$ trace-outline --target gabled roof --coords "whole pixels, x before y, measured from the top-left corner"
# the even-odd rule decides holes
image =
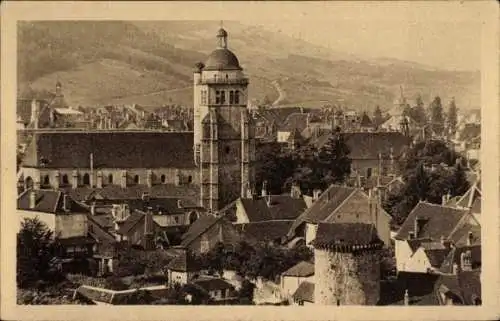
[[[221,278],[205,277],[200,277],[200,278],[193,281],[193,283],[200,287],[207,292],[225,290],[230,289],[234,289],[234,286],[230,283]]]
[[[308,277],[314,275],[315,270],[314,269],[314,264],[310,262],[304,261],[300,262],[289,269],[282,273],[282,276],[301,277]]]
[[[388,157],[392,148],[394,157],[397,157],[402,154],[411,143],[411,138],[405,136],[399,132],[356,132],[352,133],[344,133],[344,138],[346,143],[350,150],[350,155],[348,156],[352,159],[378,159],[380,152],[384,157]],[[332,133],[322,136],[315,140],[315,145],[320,148],[327,143],[332,134]]]
[[[171,261],[169,263],[166,267],[170,270],[181,272],[195,272],[200,271],[200,262],[191,254],[186,250],[184,250],[177,256]]]
[[[144,219],[145,215],[146,214],[140,211],[132,211],[130,214],[123,223],[121,223],[117,233],[123,235],[127,234],[131,229]]]
[[[288,115],[283,125],[284,126],[280,126],[279,131],[287,131],[291,132],[296,131],[302,132],[307,126],[307,118],[310,117],[308,113],[295,113]]]
[[[294,235],[295,229],[305,222],[316,223],[323,221],[345,201],[351,195],[357,190],[355,188],[338,186],[339,185],[331,185],[326,191],[322,193],[317,201],[313,203],[311,207],[307,209],[296,219],[289,232],[290,237]]]
[[[21,210],[42,212],[49,213],[88,213],[89,211],[87,207],[75,201],[70,197],[67,198],[67,211],[64,211],[63,206],[63,193],[55,190],[37,190],[29,189],[22,193],[17,200],[17,209]],[[30,193],[35,193],[36,199],[35,206],[32,210],[30,207]]]
[[[411,212],[406,219],[395,237],[398,240],[405,240],[409,239],[409,233],[414,231],[415,221],[418,218],[425,220],[425,224],[421,227],[420,234],[415,236],[417,238],[428,238],[434,240],[440,240],[441,236],[448,237],[462,218],[467,212],[465,210],[424,202],[419,202]]]
[[[293,220],[275,220],[271,221],[265,221],[248,223],[238,224],[233,224],[242,235],[244,239],[250,242],[254,241],[257,242],[266,242],[264,243],[280,240],[285,237],[290,227],[293,223]]]
[[[432,267],[437,268],[439,268],[444,260],[447,254],[449,253],[450,249],[446,248],[434,248],[432,249],[424,249],[424,251]]]
[[[313,242],[315,246],[323,246],[336,244],[341,245],[361,245],[378,244],[381,242],[378,237],[376,229],[373,224],[357,223],[320,223],[318,227],[316,238]]]
[[[266,198],[262,197],[251,199],[241,198],[240,200],[247,215],[250,222],[254,222],[274,220],[294,220],[308,207],[302,197],[296,198],[292,197],[289,195],[269,195],[270,202],[268,206]]]
[[[200,236],[206,231],[217,223],[223,217],[216,217],[212,215],[207,215],[201,217],[192,224],[188,230],[182,237],[181,246],[186,247],[190,244]]]
[[[472,185],[466,193],[456,202],[456,206],[464,208],[471,208],[471,210],[475,213],[480,213],[481,211],[481,203],[482,193],[480,187],[480,182],[479,180],[472,184]]]
[[[296,301],[304,301],[313,303],[314,301],[315,284],[307,281],[303,281],[299,286],[293,295],[293,299]]]
[[[374,125],[372,121],[369,116],[365,113],[362,116],[361,121],[360,123],[361,127],[373,127]]]
[[[48,160],[43,166],[47,168],[90,168],[90,154],[93,153],[94,168],[191,168],[195,167],[192,149],[193,132],[129,132],[125,131],[85,132],[65,132],[47,131],[36,133],[27,149],[26,155],[23,163],[25,167],[41,167],[41,158]]]

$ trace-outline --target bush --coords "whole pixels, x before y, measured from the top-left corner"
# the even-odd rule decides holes
[[[111,276],[107,278],[106,278],[104,286],[108,289],[118,291],[125,290],[129,288],[127,284],[126,284],[119,278],[115,276]]]

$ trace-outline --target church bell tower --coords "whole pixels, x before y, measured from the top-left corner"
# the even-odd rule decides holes
[[[217,47],[208,57],[205,63],[196,64],[194,72],[194,137],[193,148],[195,160],[200,171],[200,180],[201,184],[200,199],[201,206],[215,212],[239,197],[247,197],[254,183],[254,168],[255,154],[254,125],[248,111],[248,79],[244,74],[236,55],[228,49],[228,33],[221,27],[216,34],[216,43]]]

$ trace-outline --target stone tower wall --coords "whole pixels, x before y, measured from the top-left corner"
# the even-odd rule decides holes
[[[320,249],[314,249],[315,265],[315,291],[314,296],[315,304],[320,305],[376,305],[379,299],[380,285],[380,272],[379,255],[378,251],[361,252],[356,254],[350,253],[343,253]]]

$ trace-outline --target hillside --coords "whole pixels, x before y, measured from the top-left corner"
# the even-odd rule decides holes
[[[62,82],[66,99],[72,105],[88,105],[118,103],[137,103],[146,105],[181,104],[188,106],[192,104],[191,82],[193,65],[198,61],[203,61],[215,45],[214,34],[219,22],[209,21],[159,21],[149,22],[96,21],[82,22],[67,21],[61,22],[20,23],[18,30],[18,67],[20,95],[28,85],[35,90],[52,90],[57,79]],[[359,109],[373,109],[375,105],[390,107],[399,93],[399,86],[404,86],[406,96],[412,99],[416,93],[421,93],[427,103],[438,93],[446,103],[454,95],[459,108],[479,107],[480,73],[441,71],[414,63],[389,59],[366,60],[347,54],[337,52],[258,27],[244,25],[237,22],[225,22],[224,26],[229,31],[229,46],[236,54],[251,79],[250,94],[252,100],[274,101],[280,97],[279,104],[302,104],[321,105],[325,102],[350,106]]]

